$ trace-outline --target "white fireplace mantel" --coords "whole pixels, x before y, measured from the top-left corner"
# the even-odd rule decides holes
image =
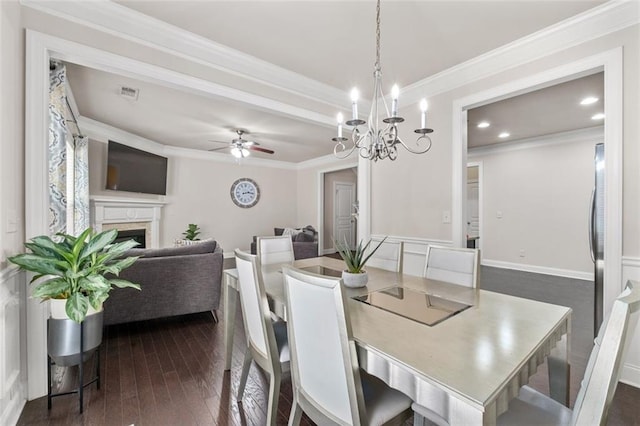
[[[139,224],[147,230],[147,247],[152,248],[158,248],[160,244],[159,232],[161,215],[161,210],[166,203],[161,201],[142,199],[106,197],[91,197],[90,202],[92,226],[98,233],[105,229],[115,228],[118,229],[130,229],[132,224]]]

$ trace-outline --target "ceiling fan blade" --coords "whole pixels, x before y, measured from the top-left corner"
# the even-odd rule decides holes
[[[259,147],[255,146],[247,146],[248,149],[265,153],[270,154],[274,154],[274,151],[269,149]]]
[[[229,148],[228,143],[227,146],[222,147],[218,148],[210,149],[206,151],[214,152],[212,151],[217,151],[227,149]]]

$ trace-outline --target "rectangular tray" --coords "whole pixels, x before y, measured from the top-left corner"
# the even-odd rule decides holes
[[[473,305],[465,304],[425,293],[420,291],[398,286],[371,292],[366,295],[352,297],[356,300],[418,322],[431,326],[435,325],[463,311]]]

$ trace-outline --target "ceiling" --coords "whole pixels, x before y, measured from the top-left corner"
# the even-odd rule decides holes
[[[118,1],[130,14],[142,13],[244,53],[325,84],[345,93],[344,113],[349,109],[348,90],[356,84],[367,98],[373,84],[371,76],[375,54],[375,3],[371,1],[213,1]],[[327,125],[242,103],[171,88],[69,63],[69,81],[81,115],[163,144],[207,151],[222,145],[211,141],[230,141],[234,136],[233,127],[247,128],[251,133],[250,138],[275,151],[274,155],[253,152],[252,156],[292,162],[299,162],[332,153],[335,129]],[[599,5],[604,1],[402,1],[382,1],[381,58],[385,86],[397,82],[401,88]],[[118,95],[121,85],[141,89],[137,102]],[[326,103],[315,110],[319,114],[334,114]],[[533,126],[546,134],[551,132],[539,123]],[[544,104],[547,113],[558,102]],[[252,86],[248,83],[239,89],[250,92]],[[510,127],[512,135],[518,134],[515,127]]]
[[[604,112],[604,72],[594,74],[517,96],[468,110],[468,147],[472,148],[518,140],[603,125],[603,119],[591,119],[595,114]],[[596,101],[587,105],[581,105],[580,102],[587,97],[595,97]],[[479,128],[478,124],[484,122],[489,123],[489,127]],[[503,132],[508,133],[508,137],[501,138],[497,135]]]

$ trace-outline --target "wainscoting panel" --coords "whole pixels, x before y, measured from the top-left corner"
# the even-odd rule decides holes
[[[404,241],[404,248],[403,271],[406,274],[416,276],[422,276],[425,267],[426,257],[426,250],[428,245],[448,246],[452,246],[452,241],[424,239],[420,238],[397,236],[392,236],[387,236],[387,241],[394,242]],[[372,238],[384,238],[386,235],[374,234],[373,233]]]
[[[640,312],[630,319],[638,322],[636,327],[635,334],[630,344],[621,375],[621,382],[640,388]],[[622,269],[623,285],[629,280],[636,281],[640,286],[640,258],[622,257]]]
[[[0,271],[0,424],[5,425],[15,424],[26,401],[26,378],[25,369],[26,363],[25,308],[24,304],[25,274],[17,269],[13,267]]]

